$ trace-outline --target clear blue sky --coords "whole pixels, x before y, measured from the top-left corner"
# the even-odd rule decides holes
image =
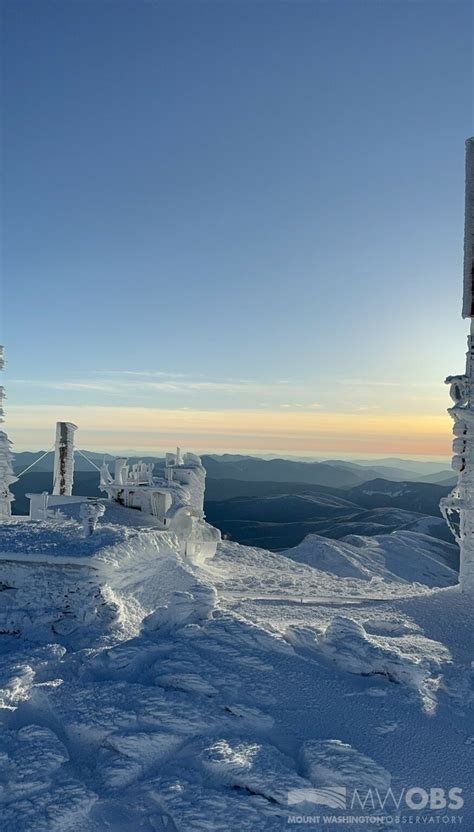
[[[460,319],[461,302],[464,139],[473,132],[472,3],[449,0],[294,2],[228,0],[183,2],[49,2],[5,2],[3,15],[4,177],[2,340],[8,347],[9,431],[19,444],[28,445],[28,425],[39,427],[38,414],[84,412],[92,442],[93,408],[122,406],[160,410],[306,412],[341,415],[362,412],[438,416],[448,404],[444,375],[462,371],[465,331]],[[128,409],[122,427],[135,448],[138,430]]]

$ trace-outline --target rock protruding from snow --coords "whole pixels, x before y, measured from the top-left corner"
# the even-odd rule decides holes
[[[169,604],[159,607],[144,620],[144,630],[150,632],[155,631],[168,632],[186,625],[198,623],[209,618],[216,605],[217,599],[217,594],[214,586],[196,584],[192,591],[187,592],[179,591],[173,592]]]
[[[314,785],[319,787],[340,785],[350,790],[371,788],[386,791],[391,785],[391,775],[386,769],[369,757],[358,751],[348,744],[336,739],[310,740],[304,743],[301,750],[301,762],[303,773]]]
[[[369,636],[362,625],[350,618],[339,615],[333,618],[323,634],[319,636],[318,642],[324,654],[335,662],[339,668],[348,672],[365,676],[380,675],[396,683],[403,683],[418,691],[423,698],[427,700],[425,704],[429,705],[429,695],[426,684],[431,675],[432,665],[438,670],[440,660],[449,661],[448,651],[438,657],[434,654],[431,660],[421,659],[407,646],[406,652],[403,648],[403,638],[393,639],[386,637]],[[433,642],[433,647],[442,647]]]
[[[265,743],[247,742],[237,742],[233,740],[221,739],[202,751],[201,760],[203,767],[224,784],[243,789],[255,795],[259,795],[284,806],[288,806],[288,794],[290,790],[307,788],[310,784],[295,773],[293,762],[273,746]]]

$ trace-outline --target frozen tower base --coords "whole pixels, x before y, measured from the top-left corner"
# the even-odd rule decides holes
[[[460,586],[462,591],[474,593],[474,137],[466,141],[466,191],[465,216],[463,318],[471,318],[471,330],[468,339],[468,349],[466,359],[466,372],[462,375],[450,376],[445,380],[450,386],[450,393],[455,405],[448,410],[454,421],[453,431],[454,435],[452,468],[458,472],[458,482],[448,497],[442,499],[440,505],[441,510],[460,547]]]

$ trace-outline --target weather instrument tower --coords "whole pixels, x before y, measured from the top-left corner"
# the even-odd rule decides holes
[[[450,494],[440,502],[441,511],[460,546],[460,586],[462,591],[474,592],[474,136],[466,141],[465,217],[464,256],[464,285],[462,317],[470,319],[471,323],[466,358],[466,374],[447,377],[446,383],[450,385],[450,394],[454,404],[448,411],[454,420],[453,431],[454,435],[452,468],[458,472],[458,482]]]

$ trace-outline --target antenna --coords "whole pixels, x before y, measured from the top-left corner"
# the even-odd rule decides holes
[[[464,241],[464,281],[463,304],[463,317],[474,319],[474,136],[466,141],[465,184],[465,218]]]
[[[4,423],[4,415],[3,402],[6,397],[4,387],[0,384],[0,423]],[[4,346],[0,345],[0,371],[3,371],[5,367],[5,359]]]

